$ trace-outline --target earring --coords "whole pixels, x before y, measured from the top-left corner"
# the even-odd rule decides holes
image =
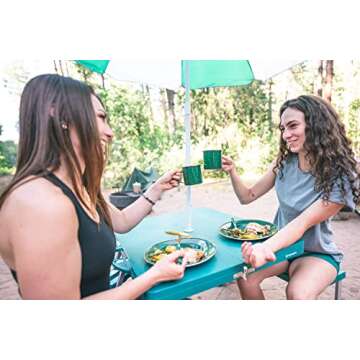
[[[62,128],[62,129],[67,130],[68,128],[68,126],[64,123],[61,124]]]

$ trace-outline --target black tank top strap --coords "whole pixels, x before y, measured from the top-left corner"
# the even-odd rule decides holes
[[[43,177],[45,178],[56,186],[60,188],[63,192],[71,201],[74,205],[78,216],[83,216],[84,214],[88,217],[89,217],[84,210],[80,203],[80,202],[71,189],[61,180],[55,175],[52,173],[49,173]]]

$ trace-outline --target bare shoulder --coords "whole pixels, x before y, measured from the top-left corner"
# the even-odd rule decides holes
[[[16,217],[39,216],[47,218],[49,216],[58,216],[70,218],[76,216],[75,209],[69,198],[65,196],[61,189],[57,187],[47,180],[43,178],[28,178],[11,193],[4,203],[3,208],[4,215],[10,221]]]
[[[61,256],[77,246],[77,241],[78,221],[75,209],[69,198],[63,194],[62,190],[43,178],[36,178],[23,183],[12,192],[4,203],[0,213],[0,230],[2,235],[0,243],[0,251],[8,265],[12,268],[18,270],[29,260],[32,264],[35,257],[39,262],[44,252],[49,259],[55,256]]]

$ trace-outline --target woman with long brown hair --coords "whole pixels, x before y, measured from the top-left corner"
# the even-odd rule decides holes
[[[141,276],[114,289],[109,289],[109,274],[115,251],[115,240],[114,231],[120,233],[128,232],[146,216],[163,192],[177,186],[181,175],[177,170],[169,172],[156,181],[143,196],[121,212],[105,200],[100,190],[101,178],[104,170],[106,148],[113,138],[113,133],[107,122],[107,116],[101,100],[88,85],[74,79],[53,74],[37,76],[27,83],[21,96],[20,113],[20,135],[16,174],[0,197],[0,253],[18,283],[21,296],[26,299],[135,299],[159,282],[183,278],[187,257],[180,266],[176,260],[185,253],[179,251],[165,258]]]
[[[245,262],[256,268],[275,260],[275,252],[292,244],[301,239],[304,239],[305,253],[291,262],[285,261],[251,274],[247,280],[239,279],[238,284],[242,299],[265,299],[260,286],[264,279],[288,272],[290,279],[286,290],[288,299],[316,299],[334,280],[339,270],[343,255],[334,242],[330,225],[331,218],[341,210],[345,204],[353,210],[360,199],[360,176],[350,142],[346,136],[345,129],[333,107],[323,99],[313,96],[302,96],[284,103],[280,110],[280,129],[281,133],[279,155],[259,182],[249,188],[245,186],[236,172],[234,162],[228,157],[223,157],[223,169],[230,174],[234,190],[241,203],[248,204],[254,201],[275,187],[279,202],[279,206],[274,222],[280,228],[279,232],[265,242],[259,244],[243,243],[242,252]]]

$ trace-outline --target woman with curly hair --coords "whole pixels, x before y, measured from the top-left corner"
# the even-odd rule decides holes
[[[241,279],[237,281],[243,299],[265,299],[260,286],[264,279],[287,272],[290,278],[286,292],[288,299],[316,299],[334,280],[339,270],[343,255],[339,250],[333,240],[333,235],[330,225],[330,219],[346,205],[353,210],[360,199],[360,173],[356,166],[355,156],[351,148],[351,143],[346,136],[345,129],[333,107],[323,99],[313,96],[301,96],[284,103],[280,110],[280,129],[281,133],[279,154],[266,174],[253,186],[249,188],[242,182],[236,171],[234,163],[229,157],[223,157],[223,170],[229,173],[235,193],[242,204],[248,204],[256,200],[275,187],[279,202],[279,206],[274,222],[280,228],[279,232],[265,242],[256,244],[246,243],[242,244],[242,253],[245,262],[256,268],[276,259],[275,253],[301,239],[304,240],[305,251],[303,255],[291,261],[285,261],[251,274],[247,280]]]

